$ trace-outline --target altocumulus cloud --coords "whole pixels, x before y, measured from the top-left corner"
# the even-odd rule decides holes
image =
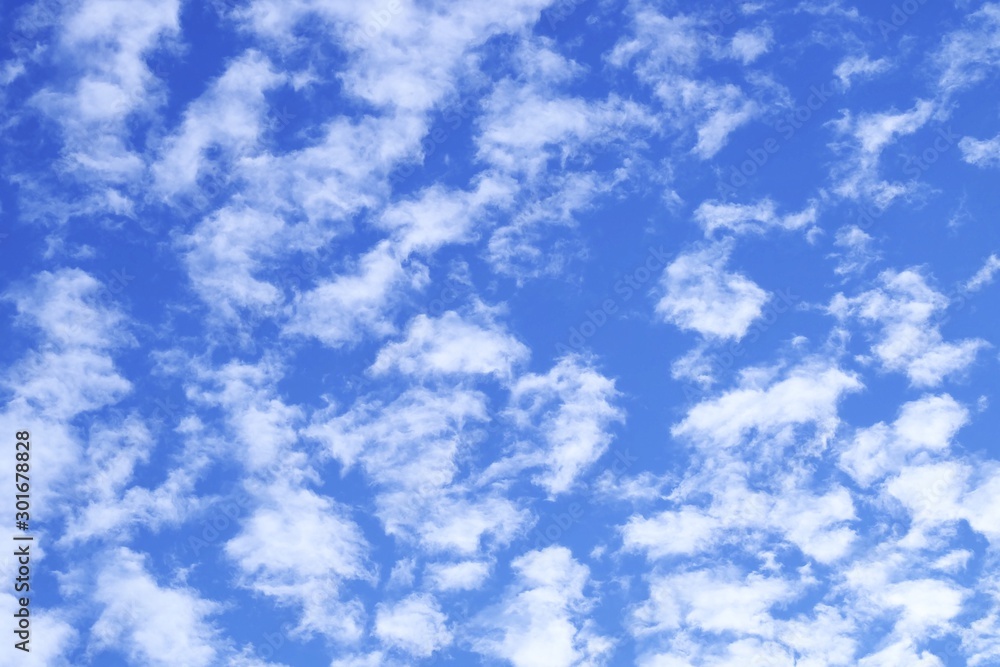
[[[534,0],[243,0],[212,3],[26,0],[0,8],[0,171],[0,326],[4,489],[29,471],[31,560],[0,556],[5,637],[0,665],[212,667],[510,665],[515,667],[988,666],[1000,662],[997,304],[1000,125],[993,110],[1000,78],[1000,2],[849,7],[832,1],[766,3]],[[30,432],[30,456],[16,460],[13,442]],[[2,505],[15,531],[14,493]]]

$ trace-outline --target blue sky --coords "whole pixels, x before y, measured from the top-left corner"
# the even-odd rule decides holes
[[[43,0],[0,5],[0,221],[2,433],[32,432],[32,653],[0,648],[0,664],[203,667],[448,665],[706,667],[974,667],[1000,664],[1000,473],[997,412],[1000,119],[1000,4],[989,2],[659,2],[643,0],[346,1],[336,0]],[[17,563],[7,555],[0,569],[12,583]],[[12,586],[1,594],[9,614],[17,607]]]

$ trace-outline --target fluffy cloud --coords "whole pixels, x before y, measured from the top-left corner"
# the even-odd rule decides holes
[[[14,306],[17,321],[23,331],[30,332],[36,344],[0,376],[6,399],[0,422],[12,434],[30,425],[32,437],[48,444],[32,453],[32,464],[46,469],[46,474],[35,478],[31,486],[33,507],[55,518],[56,507],[50,508],[51,493],[65,492],[64,484],[74,469],[85,464],[84,437],[75,422],[81,415],[115,405],[132,393],[133,383],[124,376],[115,359],[136,342],[129,332],[130,322],[110,298],[110,291],[90,274],[78,269],[62,269],[55,272],[41,271],[30,281],[11,287],[3,296],[4,301]],[[136,421],[136,445],[148,451],[149,443],[141,422]],[[146,455],[139,451],[126,453],[121,462],[140,460]],[[14,469],[11,465],[3,477],[14,485]]]
[[[99,650],[122,646],[133,661],[155,666],[208,667],[220,659],[220,639],[210,618],[221,611],[221,605],[201,598],[195,591],[185,587],[162,587],[149,572],[144,556],[126,548],[118,548],[97,575],[95,601],[99,605],[100,615],[91,630],[95,649]]]
[[[180,3],[176,1],[123,3],[89,0],[67,9],[60,26],[58,44],[65,57],[74,60],[80,69],[77,77],[66,90],[42,89],[33,98],[34,104],[61,126],[66,142],[65,150],[68,163],[91,178],[113,184],[125,183],[139,175],[144,167],[143,160],[129,140],[128,118],[149,110],[162,100],[156,78],[147,66],[146,57],[178,34],[180,25]]]
[[[761,1],[714,7],[633,0],[622,13],[606,2],[259,0],[206,3],[39,0],[0,9],[10,48],[0,59],[2,252],[6,271],[2,431],[31,430],[33,563],[58,583],[32,602],[33,662],[59,667],[107,662],[258,667],[296,662],[365,667],[487,661],[521,666],[798,667],[993,665],[1000,654],[1000,587],[991,572],[1000,535],[1000,466],[990,455],[992,358],[982,354],[993,314],[986,298],[998,266],[990,238],[988,172],[999,151],[988,101],[995,98],[1000,4],[953,3],[933,10],[941,35],[905,7],[882,15],[819,0],[778,12]],[[565,331],[598,303],[613,303],[616,315],[586,355],[564,353]],[[749,155],[761,166],[738,191],[718,181]],[[840,112],[816,108],[813,83],[826,71]],[[911,158],[958,145],[915,180]],[[637,267],[644,248],[658,248],[663,280]],[[123,293],[105,276],[120,263],[139,278]],[[256,633],[228,627],[253,620],[255,607],[273,625]],[[882,256],[914,269],[868,274]],[[788,336],[758,336],[779,311]],[[19,564],[0,554],[0,573],[10,581]],[[930,282],[932,268],[956,296]]]
[[[380,604],[377,609],[374,632],[377,637],[388,645],[401,649],[419,658],[425,658],[451,643],[452,635],[446,625],[446,618],[433,598],[425,595],[412,595],[394,604]]]
[[[358,527],[351,521],[345,508],[308,489],[292,487],[285,483],[276,482],[268,486],[253,489],[260,502],[237,535],[225,544],[225,553],[240,567],[242,584],[275,599],[277,604],[299,606],[303,612],[297,629],[308,634],[318,632],[331,638],[344,641],[356,640],[360,636],[364,620],[361,606],[357,601],[341,601],[341,588],[346,580],[372,578],[366,562],[367,544]]]
[[[923,451],[941,451],[947,449],[958,430],[967,423],[970,414],[948,394],[937,396],[929,396],[904,404],[897,419],[892,425],[880,423],[868,428],[860,429],[844,448],[840,456],[840,464],[860,484],[867,485],[888,473],[897,471],[909,457]]]
[[[306,433],[324,444],[330,453],[346,467],[360,464],[369,478],[378,485],[377,512],[388,534],[410,539],[432,552],[451,551],[467,555],[475,554],[488,536],[501,544],[509,542],[526,519],[523,512],[511,501],[498,493],[472,486],[461,464],[482,434],[474,425],[488,420],[484,395],[476,391],[454,388],[437,391],[425,388],[412,388],[387,405],[380,402],[361,402],[345,413],[336,416],[328,412],[317,415]]]
[[[701,448],[737,446],[748,436],[774,454],[793,439],[794,427],[815,425],[818,438],[827,439],[838,426],[837,404],[846,395],[863,387],[857,377],[817,359],[791,368],[780,377],[762,381],[748,372],[741,385],[716,398],[705,400],[692,407],[682,421],[672,428],[673,436],[688,438]]]
[[[856,79],[866,80],[874,78],[892,68],[892,62],[886,57],[873,60],[866,54],[845,58],[835,69],[835,74],[845,88],[849,88]]]
[[[753,321],[760,316],[763,306],[771,296],[743,275],[725,271],[732,248],[732,244],[720,244],[679,256],[665,269],[661,282],[664,294],[656,306],[657,312],[665,319],[684,329],[693,330],[706,336],[724,339],[741,339]]]
[[[794,230],[811,227],[816,221],[818,210],[815,205],[811,205],[801,212],[782,216],[778,215],[775,202],[768,198],[753,204],[732,204],[715,201],[705,201],[695,211],[695,219],[703,228],[706,236],[711,236],[719,230],[727,230],[736,234],[761,233],[771,228]]]
[[[484,562],[476,561],[466,561],[454,563],[436,563],[428,566],[426,575],[435,589],[440,591],[471,590],[479,588],[490,574],[490,565]]]
[[[843,250],[834,253],[830,256],[836,258],[838,262],[835,272],[840,275],[846,275],[862,272],[870,264],[878,259],[879,254],[871,248],[873,237],[865,232],[859,226],[851,225],[838,230],[835,237],[835,245]]]
[[[977,291],[992,283],[997,272],[1000,271],[1000,257],[994,254],[988,257],[984,264],[968,282],[964,285],[966,290],[972,292]]]
[[[791,582],[780,579],[751,575],[743,579],[734,572],[694,571],[655,577],[651,583],[649,600],[635,610],[633,631],[640,634],[673,630],[690,627],[706,632],[719,634],[727,632],[745,634],[772,635],[775,622],[769,611],[776,604],[790,602],[798,593],[798,587]]]
[[[845,158],[831,171],[835,182],[835,191],[839,196],[850,199],[863,199],[873,202],[878,208],[883,208],[912,189],[913,183],[891,182],[883,179],[879,168],[883,151],[899,138],[914,134],[930,122],[937,108],[934,100],[920,99],[907,111],[891,111],[863,114],[856,118],[848,111],[831,125],[846,141],[846,147],[840,149]]]
[[[490,374],[502,378],[510,378],[513,366],[526,360],[529,351],[524,345],[502,330],[489,323],[482,325],[467,321],[451,310],[437,319],[419,315],[409,324],[405,339],[382,349],[371,369],[375,374],[382,374],[394,368],[407,375],[426,376],[440,374]]]
[[[650,87],[663,106],[667,122],[686,134],[693,132],[697,138],[691,153],[701,159],[711,158],[727,144],[730,135],[758,115],[761,109],[739,86],[714,80],[704,76],[699,64],[702,59],[719,59],[730,54],[748,62],[764,52],[769,42],[769,31],[765,28],[740,33],[733,39],[730,53],[723,53],[714,48],[712,35],[707,29],[706,22],[692,15],[665,16],[651,7],[637,3],[634,16],[634,35],[620,40],[609,56],[610,63],[620,68],[631,64],[640,80]]]
[[[613,645],[612,640],[597,633],[582,619],[592,604],[584,589],[588,584],[589,570],[574,559],[568,548],[550,547],[542,550],[530,552],[513,560],[511,566],[516,574],[516,580],[497,607],[484,613],[477,621],[497,637],[481,636],[472,641],[475,651],[490,657],[507,661],[516,667],[569,667],[577,665],[598,665]]]
[[[971,137],[964,137],[960,140],[959,145],[964,162],[983,168],[1000,165],[1000,136],[986,140],[978,140]]]
[[[871,349],[885,370],[906,373],[914,387],[930,387],[938,385],[947,377],[964,370],[974,362],[977,353],[985,344],[983,340],[967,339],[954,343],[945,342],[937,322],[949,303],[949,299],[929,286],[923,276],[915,270],[897,272],[889,270],[879,276],[880,287],[853,298],[837,295],[830,304],[829,311],[839,318],[854,317],[880,326],[880,338]]]
[[[612,440],[611,425],[624,420],[624,412],[615,404],[618,394],[613,381],[605,377],[578,355],[564,356],[547,374],[530,374],[520,377],[512,389],[510,412],[517,424],[529,427],[534,441],[514,457],[520,467],[542,466],[545,470],[533,480],[553,495],[568,491],[579,476],[604,454]]]
[[[169,196],[195,186],[197,179],[211,167],[205,155],[213,148],[224,151],[230,159],[238,158],[257,146],[266,127],[264,117],[266,111],[265,94],[284,81],[284,76],[276,72],[266,56],[255,50],[249,50],[230,63],[226,70],[211,86],[208,91],[189,105],[179,130],[165,140],[160,159],[152,165],[152,173],[159,191]]]

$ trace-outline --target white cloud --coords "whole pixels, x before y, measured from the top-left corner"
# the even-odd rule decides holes
[[[628,4],[624,37],[614,14],[545,0],[351,3],[345,0],[217,0],[219,39],[235,28],[238,48],[223,62],[200,61],[201,38],[173,41],[193,15],[186,4],[84,0],[59,8],[61,24],[0,75],[17,77],[0,97],[32,96],[26,110],[57,126],[54,175],[68,216],[103,209],[83,237],[47,238],[47,261],[101,263],[102,237],[113,234],[115,253],[138,244],[175,253],[201,306],[175,302],[167,285],[164,317],[139,330],[81,270],[46,272],[8,293],[29,348],[1,377],[7,400],[0,423],[8,433],[28,422],[38,442],[36,502],[56,564],[106,544],[115,560],[96,561],[97,592],[82,566],[60,576],[59,608],[37,614],[38,661],[57,666],[115,651],[137,664],[265,666],[264,652],[221,635],[214,617],[245,598],[298,624],[287,640],[325,646],[333,667],[399,667],[472,648],[485,660],[520,666],[593,667],[623,660],[656,667],[942,666],[927,642],[961,636],[970,664],[990,665],[1000,653],[997,587],[965,527],[1000,544],[1000,469],[967,430],[971,457],[954,441],[972,412],[946,393],[908,396],[896,416],[866,398],[861,410],[883,412],[860,429],[842,423],[841,403],[863,383],[843,366],[849,336],[873,329],[871,360],[922,387],[935,386],[973,364],[983,340],[944,341],[946,300],[915,272],[889,273],[857,298],[838,297],[829,308],[841,321],[824,342],[822,330],[799,330],[780,356],[742,370],[733,385],[715,392],[708,354],[715,343],[752,339],[770,295],[728,260],[736,238],[799,229],[814,243],[832,188],[822,189],[799,211],[763,194],[696,206],[694,234],[709,237],[680,252],[663,276],[661,317],[702,335],[700,345],[672,365],[674,375],[703,385],[693,407],[642,402],[632,374],[616,381],[591,358],[573,355],[529,367],[528,344],[545,340],[514,329],[532,300],[490,309],[476,295],[422,316],[419,297],[446,266],[464,265],[497,304],[504,292],[542,275],[585,285],[615,272],[621,247],[668,230],[641,212],[629,229],[593,234],[603,200],[679,202],[671,180],[698,180],[683,170],[720,155],[758,115],[791,113],[794,81],[755,66],[795,55],[777,52],[787,16],[764,2],[737,2],[732,23],[704,7],[687,16],[640,0]],[[835,194],[887,205],[916,186],[881,179],[895,141],[918,134],[961,102],[947,96],[996,69],[1000,8],[989,2],[933,56],[945,95],[850,113],[835,123]],[[196,561],[165,579],[125,544],[140,526],[152,533],[200,515],[215,483],[247,489],[253,501],[220,545],[239,591],[219,606],[183,582]],[[591,486],[605,505],[582,523],[617,527],[586,544],[594,574],[559,545],[500,561],[541,516],[564,532],[561,509],[544,510],[532,482],[552,499]],[[657,453],[626,478],[606,464],[627,404],[641,411],[638,426],[667,419],[683,466],[659,466]],[[186,390],[181,427],[142,417],[143,395],[113,417],[106,414],[136,386],[165,387],[164,374]],[[854,280],[877,258],[871,235],[836,222],[835,256],[832,280]],[[836,1],[805,0],[791,15],[814,23],[809,43],[865,26],[857,10]],[[895,59],[833,56],[844,90],[898,67]],[[154,356],[154,376],[130,347],[129,329],[181,346]],[[287,98],[302,127],[270,133],[266,105]],[[959,146],[970,164],[994,164],[997,140],[964,139]],[[34,178],[18,174],[22,218],[46,205]],[[304,284],[288,281],[288,263],[329,250]],[[1000,264],[993,255],[964,286],[969,293],[989,285]],[[168,76],[171,98],[153,70],[172,47],[182,57]],[[256,347],[229,354],[217,341],[232,330]],[[149,293],[121,299],[141,313],[161,312]],[[641,370],[662,380],[671,358],[653,355]],[[533,25],[543,18],[577,12],[554,32]],[[35,122],[12,107],[14,138]],[[634,635],[614,654],[616,620]],[[588,51],[598,34],[609,53]],[[823,352],[793,361],[809,345]]]
[[[881,338],[873,345],[872,350],[885,370],[906,373],[912,385],[919,387],[930,387],[938,385],[948,376],[963,371],[974,362],[978,351],[986,345],[985,340],[967,339],[954,343],[945,342],[936,321],[949,304],[948,298],[932,289],[918,271],[910,269],[902,272],[886,271],[879,276],[880,287],[853,298],[837,295],[829,307],[829,312],[841,319],[852,317],[881,326]]]
[[[692,16],[680,15],[668,17],[646,6],[637,5],[633,20],[635,34],[618,42],[608,58],[612,65],[621,68],[634,61],[633,68],[639,79],[650,87],[663,105],[667,123],[684,132],[694,131],[698,139],[692,151],[699,159],[710,159],[726,145],[731,134],[754,118],[760,111],[759,106],[739,87],[731,83],[716,82],[699,71],[699,62],[704,57],[719,59],[731,55],[752,60],[765,47],[766,31],[746,33],[734,42],[732,50],[725,54],[714,48],[713,39],[703,21]]]
[[[961,612],[965,592],[942,581],[931,579],[922,579],[901,582],[890,585],[880,594],[885,605],[898,608],[901,614],[896,623],[896,630],[903,633],[920,635],[930,630],[947,629],[950,621]]]
[[[933,118],[937,108],[936,101],[920,99],[907,111],[893,111],[863,114],[855,119],[848,110],[839,120],[829,123],[836,132],[848,138],[845,145],[833,145],[844,153],[844,157],[832,170],[836,194],[847,199],[865,199],[873,201],[878,208],[884,208],[897,198],[909,192],[914,186],[912,181],[908,183],[889,182],[882,179],[879,170],[881,156],[885,149],[899,138],[913,134],[922,128]]]
[[[456,387],[434,390],[414,387],[387,405],[379,401],[360,401],[348,411],[335,417],[332,409],[316,415],[305,434],[320,441],[345,468],[360,464],[369,478],[379,487],[376,496],[377,513],[387,534],[411,540],[430,552],[450,551],[463,554],[475,554],[489,536],[502,545],[509,542],[528,518],[514,503],[488,488],[472,487],[462,478],[462,463],[482,434],[476,426],[488,420],[485,396],[479,392]]]
[[[427,658],[437,651],[449,645],[453,638],[446,625],[446,618],[435,599],[427,594],[415,594],[395,603],[380,603],[376,609],[374,633],[381,641],[390,646],[401,649],[418,658]]]
[[[91,636],[95,649],[123,649],[132,661],[153,666],[208,667],[220,659],[220,640],[210,618],[222,610],[218,604],[204,599],[191,589],[179,587],[161,587],[147,570],[145,556],[123,547],[111,552],[97,576],[94,600],[101,607],[100,616],[91,629]]]
[[[656,575],[651,578],[649,599],[637,607],[633,613],[632,632],[641,635],[690,627],[703,632],[773,635],[776,622],[769,610],[777,604],[789,602],[799,595],[799,585],[779,578],[770,578],[754,574],[743,577],[732,571],[716,571],[701,570],[676,574]]]
[[[549,162],[557,159],[563,161],[582,152],[598,141],[606,144],[616,139],[629,139],[631,130],[644,127],[650,128],[655,124],[648,111],[638,105],[615,96],[603,100],[591,101],[578,97],[561,96],[550,87],[504,80],[499,83],[485,102],[483,116],[477,121],[480,131],[476,139],[477,158],[507,173],[522,174],[530,178],[539,177]]]
[[[541,0],[502,0],[486,7],[474,2],[449,3],[446,11],[404,3],[387,3],[383,5],[362,5],[346,2],[257,0],[237,12],[241,19],[261,35],[278,40],[290,47],[296,44],[293,28],[305,21],[318,19],[332,29],[351,57],[342,76],[347,92],[377,107],[406,112],[420,112],[428,110],[454,91],[455,78],[462,73],[468,53],[495,35],[519,31],[532,25],[548,2]]]
[[[873,237],[865,232],[855,224],[838,229],[835,238],[835,245],[844,250],[829,255],[839,261],[835,271],[838,275],[845,275],[863,272],[866,267],[880,257],[879,253],[872,248]]]
[[[582,667],[603,664],[603,659],[613,646],[612,640],[596,633],[584,619],[592,604],[584,592],[589,578],[589,569],[574,560],[569,550],[562,547],[550,547],[543,550],[529,552],[510,563],[517,578],[497,607],[482,614],[475,625],[483,630],[471,639],[474,650],[484,655],[507,661],[515,667]]]
[[[783,377],[767,384],[754,380],[752,374],[747,374],[740,386],[724,393],[721,397],[705,400],[692,407],[683,420],[672,428],[673,436],[688,438],[701,448],[724,448],[736,446],[751,433],[754,441],[768,444],[768,451],[775,455],[781,447],[791,442],[795,427],[813,424],[817,427],[817,439],[826,440],[838,426],[837,404],[847,394],[863,387],[857,377],[823,361],[809,361],[787,371]]]
[[[424,377],[436,375],[463,374],[490,374],[502,379],[511,378],[513,367],[526,361],[529,353],[525,346],[499,326],[492,322],[478,322],[465,319],[453,311],[448,311],[437,319],[420,314],[409,323],[405,339],[388,345],[380,351],[370,370],[376,374],[383,374],[393,368],[404,374]]]
[[[524,467],[542,466],[546,470],[532,480],[553,495],[568,491],[582,474],[605,453],[613,438],[610,428],[613,423],[624,421],[624,412],[615,404],[619,394],[613,381],[599,373],[588,361],[578,355],[564,356],[547,374],[529,374],[519,378],[512,389],[510,414],[519,426],[528,428],[531,440],[517,458]]]
[[[819,213],[816,204],[811,204],[801,212],[782,216],[777,215],[775,202],[767,198],[752,204],[732,204],[715,201],[704,201],[695,211],[694,218],[704,229],[706,237],[713,235],[718,230],[730,231],[736,234],[761,233],[773,227],[789,230],[795,230],[813,227]]]
[[[124,330],[125,317],[109,298],[111,292],[93,276],[79,269],[63,269],[55,272],[42,271],[34,276],[33,284],[10,289],[4,298],[15,303],[20,322],[34,326],[41,330],[47,342],[59,349],[68,350],[74,348],[101,350],[120,346],[133,340]]]
[[[178,34],[180,26],[180,2],[145,0],[127,3],[104,0],[86,0],[67,9],[59,26],[57,41],[60,54],[72,62],[78,76],[72,78],[67,90],[44,88],[34,95],[31,101],[62,128],[67,168],[83,172],[85,180],[95,179],[99,182],[122,184],[138,177],[144,169],[143,159],[131,144],[128,119],[151,111],[162,102],[162,95],[155,77],[147,65],[146,58]]]
[[[513,182],[507,178],[488,175],[477,180],[475,189],[468,191],[452,191],[435,185],[421,191],[413,198],[395,203],[382,212],[376,223],[378,227],[392,232],[398,255],[404,257],[416,252],[431,253],[447,244],[469,242],[476,231],[476,225],[484,220],[491,210],[502,210],[513,194],[515,189]]]
[[[338,641],[355,641],[361,636],[364,623],[362,607],[358,601],[342,601],[342,588],[346,580],[373,580],[366,561],[368,545],[357,525],[349,518],[347,509],[308,489],[294,485],[285,480],[266,484],[250,483],[250,490],[260,504],[243,524],[239,533],[225,544],[225,552],[241,569],[241,584],[274,599],[277,605],[295,605],[303,610],[297,629],[306,634],[317,632]]]
[[[666,320],[683,329],[693,330],[708,337],[739,340],[745,335],[752,322],[760,316],[764,305],[771,296],[742,274],[727,272],[725,268],[732,250],[732,243],[721,243],[681,255],[667,266],[661,279],[661,285],[664,293],[655,310]]]
[[[138,524],[149,530],[155,530],[166,523],[177,524],[198,506],[200,500],[192,492],[199,470],[205,463],[204,457],[190,452],[182,465],[169,471],[166,479],[158,488],[150,489],[136,483],[135,472],[137,467],[148,463],[155,444],[153,436],[145,423],[134,414],[130,414],[119,424],[96,424],[91,428],[82,463],[83,474],[73,490],[74,503],[60,544],[71,544],[98,537],[104,540],[127,539]]]
[[[32,436],[48,444],[32,453],[32,464],[47,471],[45,475],[36,477],[32,484],[32,505],[55,520],[56,508],[50,505],[50,492],[60,488],[70,474],[83,463],[82,435],[72,423],[78,416],[116,404],[132,392],[133,384],[121,374],[113,356],[135,343],[128,329],[133,325],[110,300],[108,291],[91,275],[78,269],[62,269],[53,273],[45,271],[36,274],[30,282],[10,287],[3,296],[3,300],[13,304],[16,310],[15,322],[30,332],[35,346],[0,375],[0,384],[6,392],[6,404],[0,415],[0,421],[12,434],[30,423]],[[14,469],[11,465],[3,476],[10,484],[14,484]]]
[[[1000,655],[1000,614],[995,603],[993,608],[988,615],[971,623],[959,632],[968,657],[968,663],[970,667],[987,667],[997,660]]]
[[[884,57],[873,60],[867,54],[860,56],[851,56],[846,58],[838,64],[834,71],[835,74],[845,88],[850,88],[855,79],[866,80],[872,79],[892,68],[892,64],[890,60]]]
[[[671,366],[671,376],[676,380],[689,380],[704,388],[711,386],[715,381],[716,368],[713,363],[713,359],[709,354],[710,347],[708,341],[702,341],[688,352],[674,360]]]
[[[800,548],[804,555],[824,564],[831,564],[847,555],[858,534],[846,524],[857,519],[853,502],[850,493],[841,486],[821,495],[808,492],[786,491],[775,503],[770,519],[774,530],[783,533],[786,539]]]
[[[552,193],[533,201],[512,215],[509,222],[500,225],[493,231],[488,244],[488,259],[496,272],[516,277],[519,281],[544,275],[558,275],[567,269],[570,261],[585,254],[586,250],[575,243],[573,238],[567,238],[577,226],[577,216],[594,208],[596,199],[612,190],[618,180],[610,182],[594,172],[572,172],[548,176]]]
[[[966,15],[966,25],[946,34],[940,47],[934,55],[934,59],[940,71],[938,85],[944,95],[950,95],[974,85],[987,76],[991,69],[996,69],[1000,64],[1000,6],[989,1],[977,10]]]
[[[240,462],[251,472],[267,472],[284,465],[294,468],[303,460],[303,453],[293,450],[297,437],[296,428],[303,418],[302,408],[288,405],[276,395],[274,385],[283,375],[283,368],[272,358],[266,357],[256,364],[233,361],[215,369],[206,369],[199,363],[193,364],[190,369],[197,381],[188,388],[188,398],[198,403],[223,409],[223,417],[229,429],[225,436],[227,455]]]
[[[315,336],[326,344],[335,347],[356,341],[365,333],[386,335],[392,332],[393,327],[385,312],[394,297],[405,289],[423,284],[424,278],[420,272],[408,275],[391,244],[384,240],[361,257],[355,271],[320,283],[311,291],[297,295],[290,320],[284,329],[285,333]]]
[[[881,423],[859,430],[849,443],[845,445],[840,455],[840,464],[859,484],[866,486],[884,475],[898,471],[910,457],[922,451],[941,452],[948,449],[954,436],[969,421],[969,412],[948,394],[937,396],[926,396],[918,400],[909,402],[901,408],[899,416],[891,426]]]
[[[671,644],[677,647],[676,653],[649,653],[638,663],[644,667],[687,667],[693,663],[709,667],[743,667],[747,665],[759,665],[763,667],[846,667],[856,664],[857,628],[854,622],[829,606],[820,603],[812,615],[801,615],[787,621],[779,620],[767,627],[774,631],[765,638],[735,634],[732,641],[724,635],[709,635],[704,642],[696,632],[685,630],[674,634]]]
[[[368,654],[361,654],[343,658],[335,658],[331,664],[331,667],[384,667],[397,664],[393,662],[389,662],[389,658],[380,651],[376,651]]]
[[[770,50],[774,40],[772,30],[766,26],[761,26],[752,30],[744,29],[737,31],[731,39],[731,49],[734,57],[742,61],[743,65],[748,65]]]
[[[935,561],[932,565],[933,569],[953,574],[965,569],[969,561],[973,555],[971,551],[962,549],[950,552]]]
[[[862,154],[872,156],[877,156],[898,137],[912,134],[922,127],[931,117],[934,110],[934,103],[928,100],[919,100],[911,110],[906,112],[888,112],[868,114],[861,116],[854,125],[853,130],[854,138],[858,141]]]
[[[465,561],[453,563],[434,563],[428,566],[425,575],[433,588],[439,591],[474,590],[480,588],[489,576],[491,567],[489,563],[480,561]]]
[[[624,545],[627,549],[646,551],[651,558],[661,558],[673,555],[689,555],[699,553],[713,545],[717,534],[724,526],[723,520],[699,508],[688,506],[675,511],[667,511],[651,518],[632,516],[622,529]]]
[[[389,232],[391,236],[379,242],[360,258],[354,270],[322,281],[310,291],[296,295],[284,333],[310,335],[333,347],[356,341],[365,334],[387,335],[394,330],[388,313],[408,289],[419,289],[428,283],[427,269],[411,255],[418,253],[430,255],[447,244],[464,243],[471,241],[479,223],[511,195],[511,184],[507,179],[488,176],[480,179],[471,191],[452,191],[433,186],[420,192],[414,198],[400,201],[382,211],[375,225]]]
[[[799,548],[803,554],[821,563],[830,564],[845,556],[857,535],[845,524],[857,518],[850,494],[843,488],[835,488],[822,495],[810,490],[795,487],[791,478],[774,484],[779,490],[772,494],[748,489],[745,481],[734,469],[720,470],[716,467],[696,472],[684,486],[690,491],[676,490],[672,498],[679,501],[683,492],[696,502],[706,494],[711,494],[710,506],[685,505],[649,518],[634,514],[622,528],[624,547],[629,550],[645,552],[650,559],[657,559],[706,553],[734,534],[775,534]]]
[[[369,475],[381,484],[407,487],[444,486],[452,481],[457,471],[456,459],[460,450],[472,444],[472,433],[465,432],[465,425],[485,421],[487,417],[485,396],[479,392],[455,387],[435,391],[414,386],[388,405],[377,402],[359,402],[350,411],[335,417],[328,414],[317,415],[306,434],[323,442],[334,456],[347,468],[359,462]]]
[[[967,291],[972,292],[977,291],[992,283],[997,272],[1000,271],[1000,257],[992,253],[984,264],[970,280],[964,286]]]
[[[887,496],[899,502],[912,515],[914,523],[910,537],[917,545],[927,543],[926,533],[938,526],[965,520],[973,530],[985,536],[991,544],[1000,543],[1000,531],[997,527],[1000,511],[990,499],[1000,491],[1000,471],[995,463],[981,464],[974,468],[971,462],[952,459],[930,462],[918,462],[905,467],[884,485]]]
[[[519,75],[500,80],[483,103],[483,113],[476,121],[476,157],[491,169],[519,179],[523,195],[512,201],[515,207],[490,237],[489,258],[495,269],[521,281],[542,275],[555,275],[573,258],[581,256],[586,250],[575,246],[576,217],[593,208],[598,199],[614,191],[633,176],[636,155],[645,147],[644,134],[659,132],[659,122],[649,110],[634,102],[615,95],[594,99],[571,94],[568,85],[586,70],[553,49],[551,40],[534,38],[521,41],[513,56]],[[594,165],[612,159],[612,166]],[[558,162],[559,169],[550,168]]]
[[[210,166],[206,154],[211,148],[219,148],[225,151],[230,159],[239,157],[258,147],[262,132],[267,129],[263,119],[267,108],[264,94],[284,81],[284,77],[276,71],[265,55],[251,49],[234,59],[220,77],[212,83],[207,91],[188,106],[179,129],[165,140],[159,160],[152,165],[152,175],[160,192],[167,196],[193,187]]]
[[[703,86],[698,95],[701,104],[709,113],[708,117],[697,129],[698,140],[692,152],[702,159],[713,158],[728,142],[729,135],[750,121],[760,112],[755,102],[745,99],[741,90],[730,84],[717,87]]]
[[[20,664],[26,667],[75,667],[77,663],[70,657],[80,645],[81,635],[86,635],[85,631],[66,607],[53,605],[44,607],[38,605],[34,597],[29,605],[30,621],[30,641],[27,645],[30,651],[25,653],[13,647],[13,643],[22,641],[22,637],[12,634],[11,644],[4,648],[5,655],[13,656],[15,651],[19,654],[6,660],[11,664]],[[16,592],[11,586],[11,593],[0,596],[0,605],[12,615],[19,607],[19,599],[23,596],[23,592]],[[0,573],[11,582],[18,576],[16,560],[8,557],[0,567]],[[34,559],[39,556],[36,543],[32,548]],[[37,641],[39,637],[49,638],[44,642]]]
[[[435,555],[444,553],[473,558],[480,553],[508,545],[528,525],[530,514],[494,489],[468,488],[463,484],[448,488],[426,488],[388,490],[378,495],[376,514],[382,520],[386,534],[402,538]]]
[[[188,274],[196,292],[218,314],[233,321],[245,309],[259,310],[276,307],[285,297],[277,287],[254,276],[265,258],[274,253],[274,238],[285,227],[280,218],[241,207],[225,207],[213,213],[197,225],[191,234],[181,237],[180,244],[185,251]]]
[[[858,663],[859,667],[896,667],[900,665],[907,665],[907,667],[945,667],[945,663],[938,657],[927,651],[918,651],[911,642],[903,640],[892,644],[885,648],[861,659]]]
[[[962,157],[965,162],[983,168],[991,167],[1000,165],[1000,134],[999,136],[986,140],[978,140],[971,137],[963,137],[959,143],[959,147],[962,153]]]

